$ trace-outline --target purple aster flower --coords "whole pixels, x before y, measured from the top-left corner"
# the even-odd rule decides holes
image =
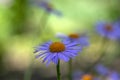
[[[56,9],[55,8],[50,1],[52,0],[30,0],[30,4],[39,6],[41,8],[46,11],[46,12],[56,14],[54,15],[62,16],[62,15],[61,11],[60,11]]]
[[[102,65],[103,64],[98,64],[95,69],[96,69],[96,71],[100,74],[104,76],[107,76],[107,79],[110,80],[119,80],[120,79],[120,75],[115,71],[111,71],[107,68]]]
[[[102,65],[103,64],[98,64],[95,68],[95,69],[99,74],[104,76],[108,74],[109,69]]]
[[[120,26],[115,23],[109,23],[103,22],[99,22],[98,24],[97,22],[96,28],[97,34],[98,32],[101,36],[106,37],[110,39],[114,39],[112,40],[118,39],[118,38],[120,35]]]
[[[114,71],[110,73],[108,77],[109,80],[120,80],[120,75],[115,71]]]
[[[57,33],[57,37],[62,38],[64,40],[68,40],[72,42],[76,42],[83,47],[89,46],[89,40],[88,36],[84,35],[85,34],[80,34],[74,33],[67,36],[59,33],[58,35]]]
[[[39,4],[40,7],[46,11],[46,12],[55,14],[59,16],[63,15],[62,14],[59,10],[56,10],[52,4],[48,1],[40,1]]]
[[[43,58],[43,62],[45,62],[48,66],[50,62],[52,62],[56,64],[58,64],[58,60],[60,60],[60,59],[66,62],[67,62],[71,59],[70,58],[76,57],[74,56],[77,56],[78,52],[82,51],[81,50],[81,47],[76,44],[78,43],[74,42],[72,43],[69,41],[64,41],[66,40],[59,42],[54,42],[50,41],[36,47],[35,52],[35,53],[39,53],[36,55],[36,58],[41,58],[39,57]]]
[[[70,33],[69,38],[73,43],[75,41],[79,43],[81,46],[86,47],[84,46],[89,46],[89,40],[87,36],[85,35],[75,34],[71,34]]]
[[[96,77],[92,80],[102,80],[100,78]]]
[[[73,80],[80,80],[82,75],[83,75],[83,72],[81,71],[75,71],[72,75]]]

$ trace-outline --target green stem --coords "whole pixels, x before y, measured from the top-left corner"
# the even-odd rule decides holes
[[[24,75],[24,79],[22,80],[31,80],[32,73],[33,67],[33,63],[34,61],[31,55],[31,59],[33,60],[31,60],[29,65],[27,69],[25,71]]]
[[[68,67],[69,67],[69,71],[68,76],[69,80],[72,80],[72,59],[70,59]]]
[[[49,19],[50,15],[46,13],[42,13],[44,14],[42,15],[40,21],[40,25],[39,23],[41,31],[46,28],[47,23]]]
[[[61,80],[61,79],[60,75],[61,77],[60,70],[60,61],[59,59],[57,66],[56,65],[57,75],[57,80]]]
[[[30,65],[25,72],[24,76],[24,80],[31,80],[32,70],[32,64],[30,64]]]

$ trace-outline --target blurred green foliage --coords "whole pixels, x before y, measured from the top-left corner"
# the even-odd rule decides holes
[[[12,24],[11,27],[13,34],[21,34],[27,32],[28,28],[27,30],[28,25],[27,24],[27,20],[29,8],[29,4],[28,0],[15,0],[13,3],[13,4],[10,9],[11,15],[11,16],[10,20]]]

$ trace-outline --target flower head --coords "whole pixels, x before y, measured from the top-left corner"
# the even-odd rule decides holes
[[[108,74],[109,69],[102,65],[103,64],[97,64],[99,65],[95,66],[95,69],[99,74],[104,76]]]
[[[97,33],[99,33],[101,36],[106,37],[110,39],[113,39],[114,40],[119,38],[120,34],[119,31],[120,33],[120,26],[115,23],[108,23],[104,22],[100,22],[96,25],[96,29]]]
[[[57,14],[55,15],[61,16],[62,14],[62,13],[54,8],[53,4],[52,4],[48,1],[40,1],[39,6],[47,12],[50,13]]]
[[[82,46],[84,47],[89,45],[89,40],[87,36],[83,34],[79,34],[75,33],[74,34],[70,34],[69,37],[69,39],[73,42],[77,42]]]
[[[78,70],[76,71],[74,71],[72,75],[72,79],[75,80],[80,80],[83,74],[83,72]]]
[[[78,52],[82,51],[81,50],[81,47],[76,44],[78,43],[74,42],[72,43],[69,41],[55,42],[48,41],[50,42],[47,42],[42,45],[37,46],[35,50],[35,53],[39,52],[38,53],[36,56],[36,58],[42,57],[43,59],[44,57],[43,62],[46,62],[47,64],[47,65],[51,62],[56,63],[54,64],[58,64],[58,60],[62,59],[63,60],[66,62],[70,60],[69,59],[74,57],[77,56]]]
[[[74,33],[70,34],[67,36],[59,33],[58,35],[57,33],[57,37],[59,37],[63,39],[64,40],[68,40],[72,42],[76,42],[83,47],[89,46],[89,40],[87,36],[83,34]]]
[[[111,80],[120,80],[120,76],[116,71],[112,71],[108,76],[108,79]]]
[[[120,75],[118,74],[119,73],[113,70],[111,70],[101,64],[98,64],[96,67],[96,71],[101,75],[107,77],[108,80],[119,80],[120,79]]]

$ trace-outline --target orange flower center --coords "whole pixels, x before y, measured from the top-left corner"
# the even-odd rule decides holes
[[[69,37],[74,39],[79,38],[79,35],[77,34],[70,34]]]
[[[87,74],[82,76],[82,80],[92,80],[94,78],[90,75]]]
[[[110,32],[111,31],[113,30],[112,26],[109,24],[108,23],[105,27],[106,30]]]
[[[55,42],[53,43],[49,46],[49,48],[50,52],[54,53],[57,52],[61,52],[65,50],[65,45],[63,43],[59,42]]]

